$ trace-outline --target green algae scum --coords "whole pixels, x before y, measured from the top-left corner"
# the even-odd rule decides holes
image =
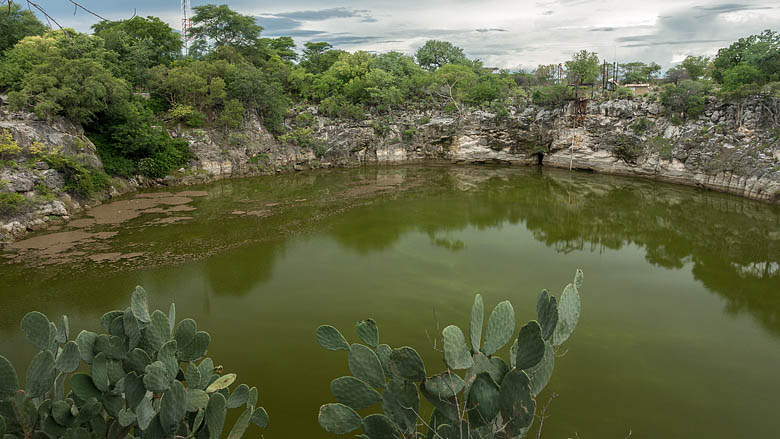
[[[272,421],[264,437],[329,437],[316,422],[319,406],[331,401],[330,380],[348,373],[345,352],[326,352],[318,346],[313,333],[320,324],[333,324],[355,341],[354,322],[371,317],[378,322],[382,343],[414,346],[427,364],[443,368],[441,356],[428,337],[451,323],[466,328],[475,292],[481,293],[487,310],[506,298],[512,301],[519,322],[536,318],[536,297],[545,287],[557,296],[579,266],[585,273],[580,321],[537,404],[542,408],[553,394],[559,395],[548,406],[542,437],[621,438],[628,436],[651,438],[769,438],[778,435],[780,348],[780,207],[716,193],[646,181],[545,169],[430,165],[329,170],[220,182],[203,186],[131,195],[101,206],[59,228],[39,233],[4,248],[0,254],[0,351],[23,371],[34,353],[18,328],[23,314],[37,309],[53,319],[67,313],[72,331],[95,330],[103,312],[124,307],[136,284],[145,286],[152,307],[163,309],[175,301],[178,319],[192,317],[213,336],[208,355],[250,386],[256,386]],[[507,358],[508,345],[497,353]]]

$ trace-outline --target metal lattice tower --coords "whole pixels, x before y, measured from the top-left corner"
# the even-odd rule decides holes
[[[191,15],[191,7],[190,0],[181,0],[181,10],[182,14],[181,29],[181,35],[184,45],[185,54],[188,54],[189,44],[191,40],[190,32],[189,31],[192,26]]]

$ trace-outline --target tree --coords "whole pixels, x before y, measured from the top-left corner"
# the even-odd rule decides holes
[[[599,60],[598,55],[594,52],[590,52],[583,50],[574,54],[571,60],[565,62],[569,83],[593,83],[599,78]]]
[[[558,69],[558,65],[554,64],[544,65],[539,64],[534,73],[537,85],[547,85],[552,84],[556,82]]]
[[[619,65],[623,83],[644,83],[649,82],[661,71],[661,66],[653,62],[648,65],[643,62],[636,61]]]
[[[433,40],[428,40],[425,44],[416,51],[415,57],[419,65],[423,68],[429,71],[433,71],[447,64],[460,64],[465,63],[467,59],[462,49],[448,42]]]
[[[196,52],[205,53],[216,47],[228,45],[240,48],[248,48],[254,46],[258,41],[263,28],[256,24],[254,17],[241,14],[232,10],[226,5],[218,5],[209,4],[194,7],[195,14],[192,18],[193,26],[190,31],[193,41],[193,48]]]
[[[326,42],[308,42],[304,44],[300,65],[308,72],[316,75],[324,72],[330,68],[339,58],[344,51],[338,50],[334,50],[332,45]]]
[[[157,17],[133,17],[132,19],[117,21],[102,21],[92,26],[95,35],[104,39],[106,48],[118,54],[120,75],[135,85],[141,85],[148,79],[147,72],[149,68],[159,64],[169,65],[173,61],[181,56],[182,42],[179,34]]]
[[[669,84],[664,87],[660,95],[660,101],[670,115],[685,118],[696,118],[704,111],[705,97],[709,90],[706,83],[689,80],[683,80],[678,84]]]
[[[670,82],[676,85],[681,81],[685,80],[689,80],[690,78],[686,69],[682,65],[678,65],[668,70],[664,78],[666,82]]]
[[[683,69],[687,72],[688,76],[691,80],[698,80],[702,78],[706,75],[707,70],[710,60],[708,57],[700,56],[692,56],[689,55],[682,61],[681,65]]]
[[[742,38],[728,47],[719,50],[717,55],[713,62],[712,78],[719,83],[723,83],[725,71],[743,63],[752,65],[761,72],[761,77],[758,82],[780,81],[780,33],[769,30],[765,30],[760,34]]]
[[[455,64],[446,64],[435,71],[433,76],[432,93],[439,98],[444,100],[456,110],[460,114],[464,108],[462,102],[466,95],[467,91],[474,85],[477,80],[477,76],[472,69],[467,66]]]
[[[3,6],[0,12],[0,53],[4,52],[12,47],[26,36],[39,35],[43,34],[47,28],[35,17],[34,13],[26,9],[22,9],[20,4],[12,3],[7,6]]]
[[[267,39],[269,48],[283,60],[287,62],[291,62],[297,60],[298,56],[297,52],[295,50],[296,45],[294,41],[291,37],[280,37],[273,39]]]

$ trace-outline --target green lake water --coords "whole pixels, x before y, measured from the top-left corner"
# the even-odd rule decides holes
[[[466,328],[475,291],[482,294],[488,311],[501,300],[510,299],[520,324],[535,317],[536,296],[545,287],[558,296],[579,267],[585,272],[581,322],[556,361],[553,379],[538,399],[541,406],[555,393],[544,424],[544,438],[660,438],[776,438],[780,430],[780,208],[732,196],[654,182],[538,168],[409,166],[329,170],[220,182],[188,189],[184,197],[157,193],[125,197],[125,203],[101,208],[108,219],[84,219],[80,228],[68,227],[0,251],[0,352],[16,364],[21,376],[34,352],[20,333],[19,322],[26,311],[40,310],[53,319],[68,314],[72,335],[83,329],[95,330],[104,311],[126,307],[135,284],[146,287],[154,307],[166,310],[174,300],[178,319],[192,317],[213,336],[208,355],[245,383],[256,386],[272,421],[265,438],[329,437],[317,424],[318,406],[331,401],[329,381],[348,372],[345,352],[324,351],[314,340],[314,329],[325,322],[340,328],[351,342],[356,342],[355,321],[371,317],[379,323],[381,343],[414,346],[424,358],[429,376],[442,370],[442,357],[428,339],[449,323]],[[146,212],[111,219],[110,208],[121,209],[138,202]],[[253,426],[247,437],[259,437],[260,430]],[[507,359],[508,346],[498,354]]]

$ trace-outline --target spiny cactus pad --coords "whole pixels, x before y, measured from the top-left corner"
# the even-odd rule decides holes
[[[56,372],[55,367],[55,361],[51,352],[47,351],[40,351],[31,361],[27,369],[26,382],[27,393],[32,397],[38,397],[42,395],[52,388],[54,381]]]
[[[206,423],[208,427],[210,439],[220,439],[224,425],[226,413],[226,399],[221,393],[213,393],[210,397],[205,414]]]
[[[500,408],[503,420],[508,421],[507,432],[512,436],[519,435],[530,426],[534,419],[535,403],[530,391],[530,382],[528,376],[522,371],[515,369],[506,375],[501,385],[499,394]]]
[[[386,416],[382,414],[372,414],[363,419],[363,428],[367,435],[371,439],[394,439],[400,436],[400,432],[393,422]]]
[[[542,330],[539,324],[535,321],[530,321],[521,328],[517,339],[518,343],[515,365],[516,369],[526,369],[536,366],[541,360],[544,354],[545,344],[542,338]]]
[[[376,349],[376,354],[379,359],[386,377],[391,377],[390,361],[390,357],[392,353],[392,349],[389,345],[385,344],[380,344]]]
[[[463,390],[465,383],[461,377],[456,374],[446,371],[434,376],[427,378],[424,383],[425,390],[433,396],[439,398],[454,397]]]
[[[555,357],[554,350],[550,342],[546,342],[543,359],[534,367],[526,371],[530,378],[531,382],[531,391],[534,396],[538,395],[546,386],[551,378],[554,366]]]
[[[348,360],[349,370],[353,376],[362,380],[374,387],[384,387],[385,383],[385,378],[381,363],[373,350],[361,344],[352,344],[349,349]],[[392,354],[391,356],[391,365],[392,363]]]
[[[578,289],[572,284],[568,284],[561,295],[558,307],[558,322],[552,337],[554,346],[558,346],[567,340],[574,330],[579,320],[581,304]]]
[[[515,320],[514,309],[509,301],[503,301],[496,306],[489,317],[486,329],[485,341],[482,350],[486,355],[492,355],[509,341],[513,334],[515,326]]]
[[[15,369],[11,363],[4,357],[0,355],[0,399],[4,399],[12,396],[16,392],[19,387],[17,374]]]
[[[558,321],[558,316],[557,299],[553,296],[549,294],[547,290],[543,290],[538,297],[536,308],[538,321],[542,329],[542,336],[544,340],[549,340],[552,336]]]
[[[247,429],[249,425],[252,414],[252,408],[247,408],[238,419],[232,428],[228,435],[227,439],[239,439],[243,436]]]
[[[227,408],[231,409],[233,408],[237,408],[245,404],[249,395],[249,389],[248,385],[244,384],[240,384],[230,395],[227,400]]]
[[[473,353],[479,352],[480,348],[484,316],[484,306],[482,297],[480,294],[476,294],[470,317],[469,335]]]
[[[467,369],[473,365],[472,357],[468,347],[465,342],[465,338],[460,328],[454,325],[448,325],[442,332],[444,348],[445,360],[448,367],[455,370],[462,369]]]
[[[131,297],[131,308],[133,316],[139,321],[143,323],[149,323],[151,320],[149,312],[146,291],[141,286],[137,286]]]
[[[467,407],[470,423],[475,426],[485,425],[493,421],[499,412],[499,387],[487,372],[481,372],[476,378],[469,391],[467,402]]]
[[[330,403],[320,407],[318,418],[319,424],[327,431],[334,434],[344,434],[349,433],[359,428],[362,424],[362,419],[352,408],[340,403]]]
[[[330,389],[337,401],[354,409],[358,410],[370,407],[378,403],[381,399],[380,394],[372,387],[362,380],[351,376],[344,376],[333,380],[330,385]]]
[[[224,389],[230,386],[235,380],[237,376],[235,373],[230,373],[222,376],[212,383],[206,388],[206,393],[212,393],[219,390]]]
[[[330,350],[342,350],[349,351],[350,346],[342,334],[335,327],[328,325],[323,325],[318,327],[315,333],[317,341],[323,348]]]
[[[261,428],[267,428],[269,423],[269,419],[268,415],[266,411],[263,407],[261,407],[254,410],[251,418],[251,422]]]
[[[27,340],[40,350],[47,350],[51,345],[53,337],[51,336],[49,320],[45,315],[37,311],[33,311],[26,314],[23,318],[21,324],[21,328]]]
[[[365,343],[370,346],[376,348],[378,344],[378,329],[376,323],[373,319],[368,319],[357,322],[356,326],[356,330],[360,339]]]
[[[424,380],[426,376],[425,368],[422,360],[417,351],[410,347],[404,346],[393,350],[390,356],[390,367],[393,375],[410,381],[418,382]]]
[[[397,424],[401,431],[407,434],[412,433],[415,427],[419,410],[420,401],[416,386],[411,382],[398,379],[394,379],[389,382],[387,387],[382,394],[382,408],[384,413]]]

